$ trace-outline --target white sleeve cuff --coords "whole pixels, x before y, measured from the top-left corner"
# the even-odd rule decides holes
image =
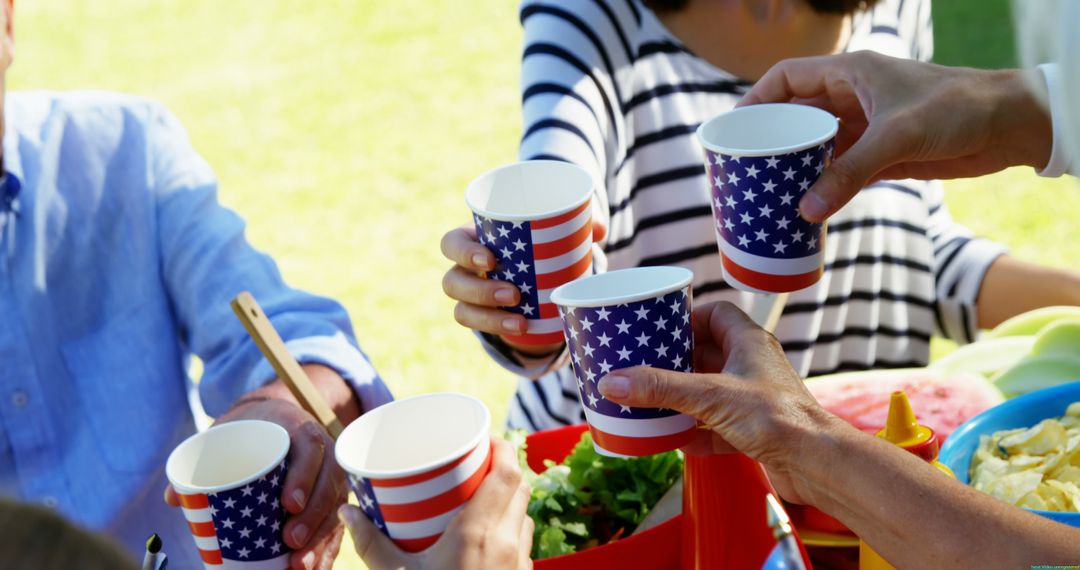
[[[290,340],[285,343],[286,347],[296,360],[302,364],[321,364],[334,369],[346,380],[361,404],[363,413],[393,400],[393,396],[374,368],[362,352],[342,333],[338,332],[335,336],[316,336]],[[277,375],[269,363],[263,357],[252,372],[250,378],[273,378]]]
[[[1051,156],[1046,166],[1036,174],[1043,177],[1059,177],[1071,170],[1070,158],[1064,140],[1064,114],[1066,102],[1062,90],[1062,81],[1060,65],[1054,63],[1046,63],[1036,66],[1046,83],[1048,95],[1048,104],[1050,109],[1053,133],[1053,139]]]

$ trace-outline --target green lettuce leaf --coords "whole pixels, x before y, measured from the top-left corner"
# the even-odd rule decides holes
[[[536,475],[526,464],[524,451],[525,441],[524,432],[511,433],[507,438],[519,449],[519,457],[526,480],[533,487],[528,512],[535,522],[532,558],[536,560],[566,554],[630,534],[660,498],[682,474],[683,460],[681,452],[675,451],[645,457],[625,459],[602,456],[596,452],[589,433],[585,432],[579,442],[561,465],[545,462],[548,468],[542,473]]]

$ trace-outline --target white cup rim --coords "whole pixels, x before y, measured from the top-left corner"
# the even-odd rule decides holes
[[[587,308],[607,306],[640,301],[655,298],[687,287],[693,281],[693,272],[686,268],[675,266],[648,266],[611,271],[581,278],[558,287],[551,293],[550,300],[558,306]],[[623,282],[627,280],[639,280],[648,273],[662,282],[656,286],[638,288],[630,287],[626,292],[605,296],[584,296],[579,290],[586,287],[599,286],[604,287],[605,282]]]
[[[390,479],[413,476],[438,468],[464,456],[482,443],[485,438],[489,438],[491,416],[489,411],[482,401],[470,395],[454,392],[437,392],[435,393],[423,394],[386,403],[362,415],[347,426],[340,435],[335,445],[335,458],[339,465],[348,473],[369,479]],[[424,399],[449,397],[462,399],[474,404],[483,412],[480,429],[465,443],[442,455],[438,459],[404,470],[376,470],[361,468],[350,460],[347,448],[351,443],[352,434],[362,429],[363,424],[372,422],[387,411],[410,402]]]
[[[262,420],[236,420],[214,425],[206,430],[192,435],[179,444],[171,453],[166,464],[166,475],[171,484],[178,493],[184,494],[213,493],[238,488],[261,478],[279,466],[288,454],[290,447],[290,438],[287,430],[276,423]],[[180,482],[179,478],[175,476],[175,471],[179,468],[176,464],[182,449],[194,444],[201,439],[212,437],[224,430],[235,430],[237,429],[266,429],[268,435],[284,438],[284,442],[273,461],[253,474],[223,484],[210,486],[203,486]]]
[[[839,122],[835,116],[824,110],[812,106],[787,103],[767,103],[741,107],[722,113],[702,123],[696,131],[697,137],[701,145],[712,152],[735,157],[759,157],[781,155],[797,152],[818,146],[833,138],[838,131]],[[830,127],[812,137],[794,144],[761,149],[749,149],[718,145],[707,140],[705,133],[715,124],[721,121],[730,120],[733,116],[750,113],[758,113],[768,108],[785,108],[820,119],[825,118],[831,119]]]
[[[474,178],[465,189],[465,201],[472,212],[486,218],[497,221],[510,222],[525,222],[538,220],[560,215],[572,211],[591,200],[594,190],[594,186],[591,175],[583,168],[570,162],[555,160],[542,159],[515,162],[491,169]],[[527,214],[511,214],[494,212],[477,205],[473,195],[479,185],[488,178],[504,171],[522,167],[529,164],[550,165],[575,170],[582,174],[588,182],[587,186],[582,184],[583,191],[580,197],[576,198],[571,204],[557,208],[539,211]]]

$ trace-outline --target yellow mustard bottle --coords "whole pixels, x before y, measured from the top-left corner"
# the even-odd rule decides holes
[[[890,406],[885,428],[879,431],[876,436],[900,447],[918,456],[938,468],[951,477],[956,477],[949,468],[937,460],[940,443],[935,433],[931,428],[919,424],[909,401],[904,391],[896,391],[891,394]],[[860,540],[859,564],[860,570],[895,570],[895,568],[868,546],[864,541]]]

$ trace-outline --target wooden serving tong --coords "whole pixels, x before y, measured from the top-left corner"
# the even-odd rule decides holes
[[[262,353],[304,409],[315,417],[326,429],[332,439],[336,440],[343,429],[343,425],[323,398],[295,358],[289,353],[283,341],[271,322],[253,296],[245,290],[235,297],[230,304],[233,310]]]

